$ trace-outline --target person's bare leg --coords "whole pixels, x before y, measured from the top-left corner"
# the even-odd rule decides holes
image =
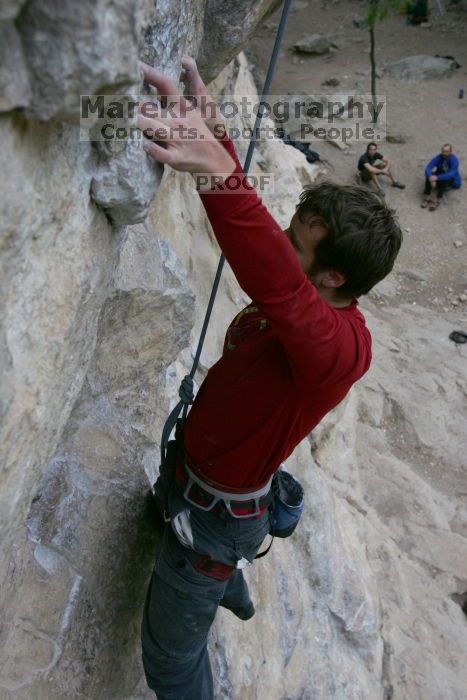
[[[425,185],[423,197],[423,200],[421,204],[421,208],[427,208],[430,204],[432,201],[432,184],[428,177],[426,177],[425,180]]]
[[[438,186],[436,181],[430,183],[431,185],[431,202],[428,207],[430,211],[432,211],[436,210],[436,209],[440,203],[440,197],[438,189]]]
[[[372,172],[371,175],[371,180],[373,183],[376,189],[377,193],[383,196],[385,196],[384,190],[382,188],[379,184],[378,179],[378,177],[380,173],[377,174]]]
[[[388,167],[381,171],[381,175],[384,175],[390,178],[392,186],[401,189],[405,189],[405,185],[397,181],[392,172],[392,166],[388,166]]]
[[[431,191],[429,208],[432,212],[434,210],[438,207],[439,203],[439,200],[437,190],[437,181],[435,180],[430,180]]]
[[[396,182],[391,172],[391,169],[389,168],[381,171],[381,175],[383,175],[389,177],[392,183]]]

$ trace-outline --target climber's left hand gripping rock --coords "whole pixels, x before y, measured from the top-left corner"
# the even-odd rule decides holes
[[[146,138],[144,146],[148,154],[157,161],[167,164],[176,170],[199,174],[203,173],[228,175],[235,171],[236,163],[211,131],[199,108],[194,105],[192,101],[182,95],[176,85],[160,71],[144,63],[140,63],[146,82],[157,90],[157,98],[150,98],[140,103],[137,124]]]

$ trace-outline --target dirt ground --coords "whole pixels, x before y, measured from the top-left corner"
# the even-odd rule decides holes
[[[404,241],[391,282],[391,295],[398,300],[429,307],[452,318],[453,327],[467,330],[467,235],[467,18],[467,11],[443,8],[449,3],[443,0],[441,14],[437,2],[431,2],[430,28],[407,26],[403,15],[393,14],[376,27],[376,53],[378,65],[419,54],[454,56],[461,65],[449,79],[415,82],[405,82],[385,77],[378,80],[377,92],[387,97],[387,132],[404,136],[405,144],[383,143],[380,150],[393,161],[396,175],[407,186],[404,191],[393,188],[385,179],[386,202],[396,210],[404,233]],[[364,3],[358,0],[335,0],[331,2],[316,0],[294,0],[270,94],[301,93],[343,93],[347,90],[370,93],[369,62],[369,35],[367,30],[354,25],[353,18],[364,14]],[[438,152],[443,142],[451,142],[460,160],[464,184],[460,190],[450,191],[435,212],[420,209],[425,164]],[[325,178],[341,183],[355,184],[357,158],[365,149],[365,144],[353,142],[345,153],[329,143],[311,144],[330,163]],[[258,82],[262,82],[268,63],[280,15],[279,10],[265,23],[246,48]],[[330,53],[320,56],[297,54],[291,46],[304,35],[318,33],[332,37],[338,47]],[[333,89],[321,84],[331,78],[337,78],[340,84]],[[457,97],[461,86],[466,89],[464,100]]]

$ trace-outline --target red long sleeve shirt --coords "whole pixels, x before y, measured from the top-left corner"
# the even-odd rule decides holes
[[[207,479],[227,487],[246,489],[263,485],[303,438],[315,427],[322,417],[343,399],[351,387],[368,369],[371,359],[371,337],[355,300],[348,307],[334,308],[323,300],[303,271],[293,247],[279,225],[269,213],[253,188],[242,194],[225,193],[218,185],[217,191],[200,195],[217,240],[240,285],[253,301],[234,318],[227,331],[222,357],[212,366],[200,388],[186,422],[184,433],[185,448],[189,459]],[[237,176],[244,175],[231,141],[225,138],[224,145],[235,160]]]

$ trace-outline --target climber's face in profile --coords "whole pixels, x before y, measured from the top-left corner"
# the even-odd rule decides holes
[[[346,279],[342,274],[333,270],[322,270],[318,261],[317,250],[320,243],[328,234],[328,230],[319,218],[310,213],[304,215],[303,220],[295,213],[288,227],[284,232],[289,239],[297,255],[302,269],[324,298],[328,298],[330,293],[345,283]]]
[[[307,214],[305,222],[300,219],[298,213],[295,213],[288,227],[284,232],[292,244],[299,260],[303,271],[313,280],[313,275],[319,271],[316,253],[317,248],[322,239],[327,235],[327,230],[317,217]]]

